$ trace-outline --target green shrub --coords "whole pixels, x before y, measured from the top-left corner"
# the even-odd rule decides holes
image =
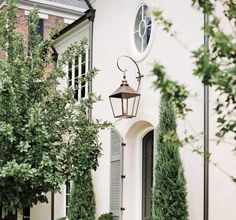
[[[74,181],[72,186],[70,202],[69,209],[69,220],[95,220],[95,215],[96,209],[95,198],[93,190],[92,178],[91,171],[86,172],[82,175],[77,177]]]
[[[102,214],[99,218],[98,220],[112,220],[113,218],[112,219],[112,214],[110,213],[104,213],[106,214]]]
[[[67,217],[62,217],[58,219],[56,220],[67,220]]]

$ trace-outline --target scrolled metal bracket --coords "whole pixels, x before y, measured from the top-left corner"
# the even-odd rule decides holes
[[[135,65],[137,69],[137,72],[138,76],[136,76],[136,78],[138,82],[137,92],[139,90],[141,79],[143,76],[141,73],[138,65],[134,59],[126,55],[124,55],[120,56],[117,60],[117,66],[120,71],[123,72],[124,76],[123,75],[124,79],[126,79],[126,75],[127,69],[122,69],[119,64],[120,59],[123,58],[127,58],[132,61]]]

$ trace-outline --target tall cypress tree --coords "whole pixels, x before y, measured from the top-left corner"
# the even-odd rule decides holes
[[[86,171],[83,176],[80,176],[75,179],[72,186],[69,210],[69,220],[95,220],[96,206],[95,202],[95,198],[93,190],[92,178],[91,171]]]
[[[188,220],[188,214],[186,197],[187,193],[186,188],[186,181],[184,175],[184,171],[180,157],[179,149],[180,145],[177,137],[176,130],[176,121],[174,108],[172,103],[163,96],[161,100],[160,111],[159,128],[157,132],[157,153],[155,171],[155,176],[152,199],[152,220]]]

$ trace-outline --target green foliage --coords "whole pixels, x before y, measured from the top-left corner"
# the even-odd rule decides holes
[[[100,216],[98,220],[113,220],[112,214],[110,213],[106,213],[104,214],[103,214]]]
[[[214,7],[213,3],[209,0],[192,0],[192,5],[194,5],[198,7],[200,10],[202,7],[203,11],[203,12],[207,13],[211,13],[214,9]]]
[[[204,44],[198,49],[193,52],[193,56],[195,59],[195,67],[193,74],[201,79],[204,85],[208,85],[217,92],[218,96],[216,102],[215,110],[217,114],[217,130],[216,135],[218,139],[218,143],[227,135],[227,137],[233,137],[236,141],[236,118],[235,116],[236,102],[236,46],[235,42],[236,36],[236,2],[232,0],[225,1],[221,0],[217,2],[223,7],[222,13],[224,14],[224,23],[222,26],[222,17],[219,17],[216,11],[216,5],[213,1],[207,0],[192,0],[193,5],[210,17],[209,23],[204,26],[204,30],[209,39],[209,50]],[[168,78],[164,68],[161,64],[156,64],[153,69],[154,75],[156,75],[157,79],[154,83],[155,87],[168,97],[172,101],[174,102],[181,115],[185,116],[189,109],[186,105],[186,100],[189,95],[189,93],[184,85],[180,85],[179,83]],[[166,26],[166,20],[163,16],[163,12],[159,10],[154,11],[154,15],[159,22]],[[172,36],[171,25],[165,31],[169,32]]]
[[[163,30],[169,33],[171,33],[171,29],[172,25],[173,25],[171,21],[166,19],[165,18],[163,15],[163,11],[157,8],[155,8],[152,12],[152,13],[154,16],[156,21],[157,21],[163,26]]]
[[[0,179],[0,206],[13,212],[18,208],[23,208],[29,205],[37,204],[39,202],[47,202],[46,193],[50,191],[58,191],[60,185],[67,179],[71,179],[78,175],[82,175],[86,172],[96,168],[98,164],[98,158],[101,154],[100,143],[98,139],[98,132],[106,127],[109,123],[93,120],[89,120],[87,115],[88,109],[92,107],[93,103],[101,99],[94,94],[90,94],[79,104],[74,98],[73,91],[69,88],[62,91],[58,89],[59,80],[66,77],[66,73],[63,72],[62,65],[67,65],[68,61],[74,57],[80,55],[84,50],[88,41],[84,40],[80,43],[76,43],[69,48],[62,56],[58,63],[58,67],[53,70],[47,69],[48,65],[52,63],[51,54],[51,48],[53,41],[49,39],[42,39],[37,35],[35,30],[38,19],[37,10],[32,11],[29,16],[29,36],[31,44],[28,49],[24,44],[23,37],[15,31],[16,15],[16,8],[14,0],[7,0],[8,8],[6,12],[0,11],[0,49],[6,53],[5,59],[0,60]],[[98,71],[94,69],[87,74],[86,79],[80,79],[91,81]]]
[[[176,122],[174,110],[173,103],[163,96],[161,100],[160,113],[159,126],[157,136],[157,152],[155,172],[155,176],[152,199],[152,220],[164,220],[168,219],[183,220],[188,220],[187,202],[186,198],[187,194],[186,189],[186,181],[184,176],[184,172],[179,152],[180,143],[177,136],[176,131]]]
[[[160,89],[161,93],[165,95],[170,101],[174,102],[178,112],[181,115],[186,115],[188,111],[191,111],[191,109],[187,108],[187,106],[185,102],[189,94],[184,85],[182,85],[175,81],[168,79],[164,66],[158,63],[157,62],[154,66],[153,71],[154,74],[157,78],[154,83],[154,85],[156,89]]]
[[[71,193],[69,208],[69,219],[72,220],[95,220],[96,207],[95,204],[95,198],[93,190],[92,177],[91,172],[87,172],[82,175],[79,176],[75,179],[74,180]]]
[[[231,32],[222,29],[221,21],[222,20],[215,15],[215,8],[212,4],[212,9],[205,12],[212,17],[209,22],[204,28],[209,38],[210,49],[206,51],[206,48],[203,46],[196,50],[193,54],[196,61],[196,67],[193,74],[197,76],[202,80],[204,84],[213,87],[218,93],[217,101],[215,109],[218,117],[217,121],[218,125],[218,130],[216,134],[219,138],[223,138],[227,134],[232,135],[236,141],[236,117],[235,119],[236,99],[236,46],[235,42],[236,34],[236,10],[232,11],[233,8],[236,9],[236,1],[221,1],[227,21],[232,30]],[[204,10],[203,6],[199,3],[199,7]]]

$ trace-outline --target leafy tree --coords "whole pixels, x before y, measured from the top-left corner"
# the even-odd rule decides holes
[[[209,38],[210,46],[208,51],[206,52],[204,46],[193,52],[196,61],[195,62],[196,66],[193,74],[199,77],[205,85],[208,85],[214,88],[214,90],[218,92],[218,95],[215,110],[218,117],[217,122],[218,130],[216,134],[217,137],[222,138],[227,134],[233,136],[236,141],[236,119],[235,115],[236,103],[236,46],[235,42],[236,34],[236,2],[232,0],[226,1],[219,1],[224,9],[222,13],[223,13],[230,31],[222,25],[221,18],[216,15],[216,6],[209,0],[204,2],[194,0],[193,3],[197,5],[200,9],[210,17],[209,24],[205,25],[204,29]]]
[[[27,49],[22,36],[15,30],[17,18],[15,0],[7,0],[8,8],[0,13],[0,49],[5,52],[5,58],[0,61],[0,176],[0,206],[9,211],[14,212],[18,209],[18,220],[22,220],[22,209],[27,206],[47,201],[46,193],[51,191],[55,192],[59,190],[59,186],[67,179],[71,179],[87,170],[96,169],[101,151],[100,143],[98,139],[98,132],[109,124],[104,122],[89,120],[87,114],[88,109],[92,107],[93,103],[101,99],[94,94],[89,94],[87,98],[79,103],[75,100],[73,92],[70,88],[62,90],[58,89],[60,80],[67,76],[62,67],[70,60],[82,53],[87,43],[86,40],[71,45],[58,62],[58,67],[52,70],[48,66],[52,63],[51,50],[54,41],[50,39],[41,39],[35,32],[38,22],[37,9],[30,13],[28,20],[30,47]],[[97,71],[94,69],[89,72],[85,78],[79,80],[90,81],[94,77]],[[88,137],[82,146],[80,137],[84,131]]]
[[[155,171],[155,176],[153,189],[152,202],[152,220],[164,220],[168,219],[175,220],[187,220],[188,218],[187,203],[186,198],[187,194],[186,189],[186,181],[184,176],[184,172],[179,152],[180,143],[177,136],[176,131],[176,124],[175,113],[173,105],[164,95],[161,100],[160,111],[159,127],[157,133],[157,153]]]

